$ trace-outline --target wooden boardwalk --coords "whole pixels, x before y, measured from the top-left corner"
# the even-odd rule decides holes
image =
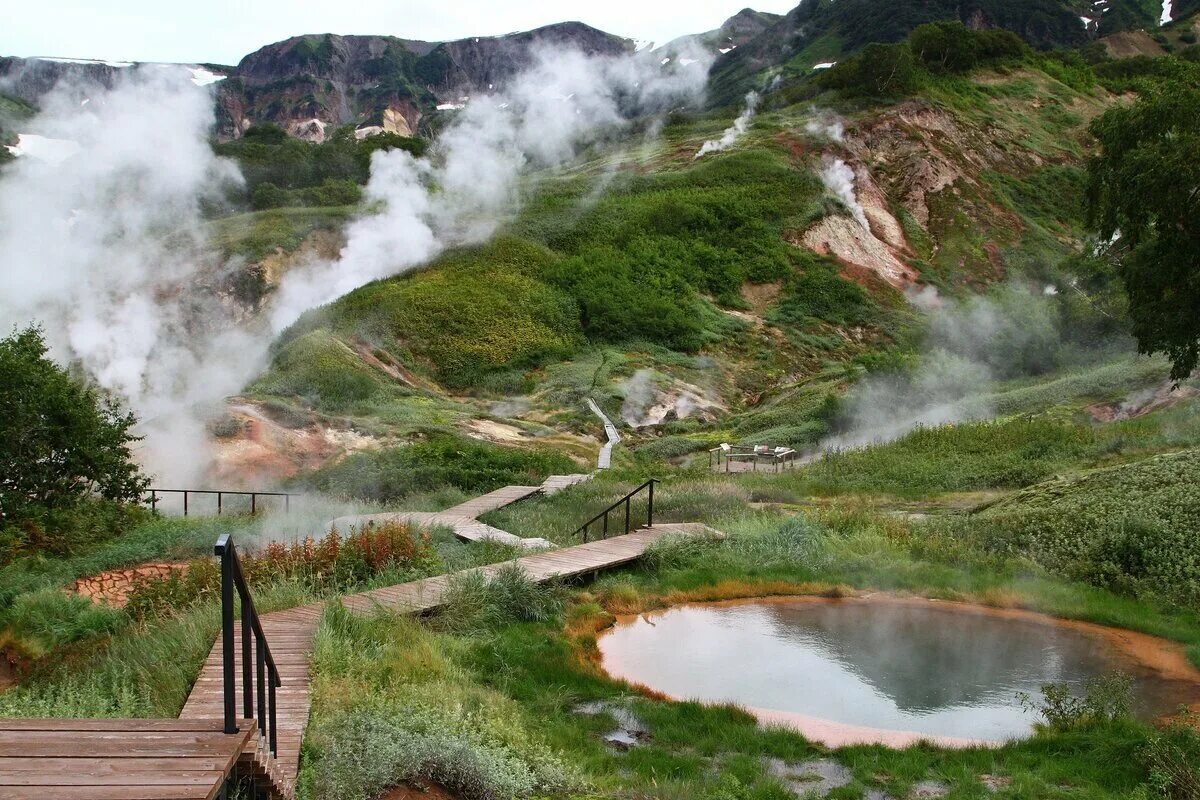
[[[539,582],[582,575],[625,564],[640,557],[653,542],[668,534],[696,535],[712,532],[708,527],[698,524],[659,524],[623,535],[585,544],[535,553],[507,562],[344,596],[340,601],[350,612],[366,615],[381,610],[396,613],[422,613],[440,608],[453,577],[474,571],[489,575],[507,565],[517,564],[531,579]],[[272,652],[279,667],[283,685],[278,694],[279,753],[273,764],[262,758],[256,768],[260,774],[269,774],[286,797],[293,791],[299,764],[300,748],[311,705],[309,663],[315,631],[324,607],[318,603],[263,615],[261,619]],[[214,646],[180,717],[187,720],[215,720],[221,717],[223,707],[221,650],[219,641]],[[240,683],[240,663],[235,671]]]
[[[0,726],[0,797],[4,800],[211,800],[218,796],[226,778],[248,749],[253,751],[257,731],[247,719],[238,734],[224,734],[222,721],[119,719],[6,719]]]
[[[570,486],[591,480],[592,473],[551,476],[538,486],[507,486],[439,512],[386,512],[373,514],[349,515],[333,519],[328,526],[342,531],[371,522],[401,522],[422,526],[438,525],[450,528],[459,539],[475,542],[490,540],[525,549],[540,549],[553,547],[553,543],[541,538],[523,538],[481,522],[477,518],[482,515],[536,495],[552,495]]]
[[[275,800],[294,797],[301,747],[311,707],[310,658],[324,606],[322,602],[262,615],[260,619],[283,685],[277,691],[277,755],[272,757],[252,720],[243,720],[238,734],[223,734],[223,668],[220,641],[213,647],[177,720],[9,719],[0,721],[0,800],[211,800],[219,795],[235,766],[239,775],[253,774]],[[569,547],[542,550],[510,561],[465,571],[490,575],[513,563],[537,583],[593,573],[634,561],[662,536],[714,533],[701,524],[658,524],[606,539]],[[341,597],[342,605],[352,613],[421,613],[441,607],[454,575],[444,575]],[[407,518],[423,523],[450,521],[469,533],[470,526],[489,528],[475,517],[538,493],[553,493],[591,476],[555,476],[540,486],[507,487],[435,514],[409,514]],[[239,704],[241,700],[241,647],[237,647],[234,666]],[[363,519],[406,515],[371,515]],[[505,532],[496,532],[526,542]]]

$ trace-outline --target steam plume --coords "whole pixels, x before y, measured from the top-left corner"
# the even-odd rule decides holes
[[[285,276],[270,318],[274,331],[282,331],[307,309],[330,301],[369,281],[398,274],[428,261],[444,248],[484,241],[518,208],[518,178],[526,169],[554,167],[568,162],[583,149],[621,130],[630,116],[664,111],[702,96],[708,63],[689,60],[687,65],[665,67],[646,53],[616,58],[588,57],[574,50],[537,52],[532,68],[515,79],[502,93],[474,98],[439,139],[430,158],[416,159],[400,149],[375,153],[366,197],[383,207],[379,213],[359,219],[348,228],[348,242],[336,262],[314,262]]]
[[[132,69],[122,72],[110,92],[94,86],[84,107],[67,85],[46,97],[43,112],[28,125],[40,135],[77,143],[76,153],[58,163],[22,156],[8,168],[0,187],[0,323],[5,329],[41,321],[56,359],[79,365],[100,387],[124,398],[142,419],[143,461],[158,476],[187,482],[205,462],[203,421],[194,406],[237,391],[260,366],[266,343],[234,327],[229,314],[209,289],[218,282],[222,266],[209,250],[202,206],[219,202],[225,189],[241,180],[235,167],[213,155],[206,136],[214,120],[210,92],[195,86],[185,70]]]
[[[732,145],[747,131],[756,111],[760,97],[757,92],[749,91],[745,97],[745,105],[743,110],[730,127],[725,130],[719,140],[705,141],[693,159],[698,159],[709,153],[723,151]]]
[[[850,395],[843,432],[822,442],[821,449],[845,449],[894,440],[920,426],[934,426],[995,416],[989,393],[996,380],[1040,373],[1056,365],[1062,351],[1054,298],[1018,285],[1008,285],[988,296],[976,297],[957,303],[945,303],[931,286],[909,294],[910,302],[931,314],[919,367],[911,373],[874,375],[861,382]]]
[[[847,165],[843,159],[825,156],[824,165],[819,174],[825,187],[849,209],[854,218],[865,230],[870,231],[870,227],[863,207],[857,199],[855,188],[855,174],[852,168]]]

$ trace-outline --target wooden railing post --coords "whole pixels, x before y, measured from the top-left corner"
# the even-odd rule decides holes
[[[215,547],[215,554],[221,559],[221,603],[224,702],[224,730],[228,735],[239,731],[236,718],[236,702],[234,680],[234,625],[233,602],[234,580],[231,545],[228,534],[220,537]]]
[[[647,525],[652,528],[653,525],[654,492],[654,487],[656,482],[653,478],[649,481],[648,494],[648,502]]]

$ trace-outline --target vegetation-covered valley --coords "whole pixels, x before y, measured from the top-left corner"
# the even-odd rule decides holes
[[[34,318],[0,342],[0,557],[0,717],[176,718],[220,631],[220,573],[210,554],[218,534],[234,533],[259,613],[321,605],[310,663],[312,708],[300,747],[298,798],[684,798],[770,800],[793,798],[1200,798],[1200,499],[1200,400],[1194,328],[1200,64],[1197,9],[1182,1],[1159,31],[1157,4],[1114,1],[1093,31],[1072,3],[975,4],[988,25],[934,2],[857,22],[866,2],[804,5],[713,62],[706,107],[628,119],[563,163],[521,170],[514,202],[488,232],[307,310],[273,337],[262,368],[202,420],[214,457],[205,481],[293,493],[294,512],[183,518],[146,509],[136,420],[77,363],[55,364]],[[765,726],[740,705],[682,701],[607,674],[597,640],[617,624],[657,610],[713,601],[785,596],[931,599],[1087,622],[1156,637],[1185,706],[1167,719],[1134,714],[1124,677],[1045,688],[1031,735],[996,746],[826,744],[789,727]],[[289,277],[344,256],[358,226],[396,202],[373,182],[384,157],[434,165],[461,109],[429,109],[425,126],[361,137],[347,125],[308,141],[267,120],[208,146],[242,175],[199,204],[214,266],[197,285],[244,327],[265,337]],[[465,542],[448,524],[405,517],[341,528],[329,521],[346,515],[445,512],[504,486],[537,487],[552,476],[595,472],[589,480],[480,514],[477,523],[566,551],[587,519],[653,477],[655,523],[702,523],[719,535],[665,536],[639,558],[603,573],[538,583],[515,564],[527,551],[500,541]],[[420,615],[347,609],[339,597],[447,575],[441,607]],[[445,47],[417,60],[397,55],[405,96],[427,106],[455,74]],[[151,565],[164,571],[131,578],[117,601],[95,602],[83,591],[91,577]],[[1114,58],[1108,36],[1142,29],[1162,53]],[[765,446],[760,470],[713,470],[729,447]],[[605,431],[589,400],[620,429],[611,469],[595,470]],[[33,114],[28,104],[0,96],[0,138]],[[631,503],[633,520],[650,513],[643,493]]]

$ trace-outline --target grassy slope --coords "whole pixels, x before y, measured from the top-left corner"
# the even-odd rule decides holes
[[[657,141],[628,150],[600,152],[565,171],[532,179],[527,205],[495,242],[449,254],[420,271],[367,286],[302,319],[280,342],[271,369],[251,388],[251,394],[353,419],[357,427],[399,437],[460,430],[467,419],[490,416],[488,398],[524,396],[524,420],[578,433],[596,432],[581,401],[592,394],[614,415],[620,408],[623,381],[640,368],[699,386],[733,412],[738,439],[813,442],[827,426],[832,402],[857,376],[850,364],[889,349],[907,349],[914,323],[896,292],[874,282],[862,290],[838,277],[831,264],[785,243],[827,213],[845,213],[814,178],[821,143],[803,130],[811,111],[807,104],[763,114],[737,148],[694,163],[693,152],[728,123],[718,115],[669,125]],[[996,278],[996,253],[1019,275],[1044,280],[1079,238],[1080,209],[1066,199],[1078,185],[1083,123],[1104,103],[1103,95],[1074,90],[1035,69],[940,80],[929,85],[920,101],[954,119],[964,135],[936,145],[970,177],[937,194],[928,230],[917,229],[900,204],[911,162],[881,163],[872,167],[909,235],[925,278],[954,291]],[[658,445],[665,455],[703,448],[731,426],[672,425],[674,440]],[[855,125],[873,125],[893,111],[850,106],[841,108]],[[273,212],[254,225],[273,224],[277,213],[305,219],[312,211]],[[232,239],[254,228],[250,220],[230,224]],[[767,303],[748,304],[745,291],[760,292]],[[905,136],[921,140],[921,130],[901,128]]]

